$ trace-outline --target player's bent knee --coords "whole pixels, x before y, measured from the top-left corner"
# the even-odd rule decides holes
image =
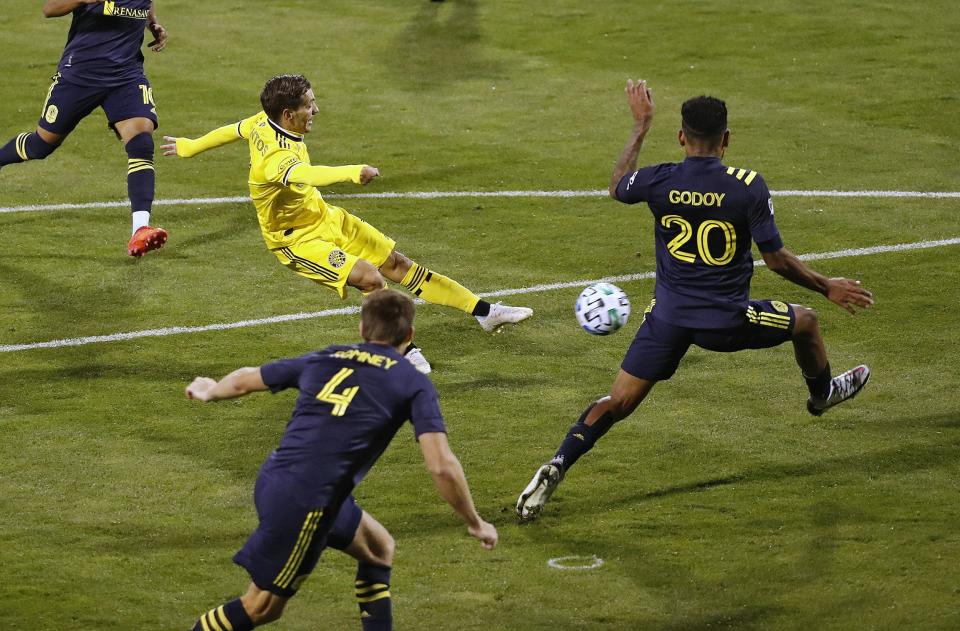
[[[286,599],[266,591],[257,589],[254,591],[253,589],[246,594],[241,599],[244,609],[254,625],[262,625],[275,621],[281,617],[286,603]]]
[[[809,337],[817,334],[819,330],[818,314],[813,308],[794,306],[795,318],[794,333],[794,337]]]
[[[51,143],[42,138],[38,133],[34,132],[27,137],[24,142],[24,147],[26,154],[30,160],[43,160],[55,151],[59,147],[59,142],[55,142]]]
[[[413,261],[398,251],[394,250],[380,268],[383,275],[397,282],[401,282],[413,265]]]
[[[382,537],[371,548],[372,553],[376,556],[380,565],[388,566],[392,566],[396,545],[394,538],[388,532]]]
[[[386,286],[385,280],[378,270],[367,261],[359,260],[354,267],[347,279],[347,284],[365,293],[371,292]]]

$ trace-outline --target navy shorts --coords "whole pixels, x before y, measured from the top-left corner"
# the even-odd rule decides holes
[[[638,378],[653,381],[667,380],[674,374],[681,360],[691,344],[713,351],[726,352],[775,347],[790,339],[794,328],[796,315],[792,305],[777,300],[751,300],[748,305],[743,324],[735,327],[723,329],[701,329],[681,327],[655,318],[652,312],[648,312],[624,358],[621,367],[624,371]]]
[[[112,130],[117,122],[133,118],[149,118],[154,124],[154,128],[158,128],[158,120],[150,82],[144,77],[123,85],[109,87],[83,86],[64,81],[59,73],[54,76],[43,107],[38,125],[49,132],[64,136],[68,134],[97,107],[103,107],[109,126]]]
[[[262,589],[283,597],[292,597],[315,567],[324,549],[330,547],[343,550],[352,541],[360,522],[362,511],[350,495],[342,504],[323,507],[304,507],[295,500],[288,480],[277,480],[261,475],[257,480],[254,497],[260,523],[244,545],[233,557],[234,562],[246,569],[255,585]]]

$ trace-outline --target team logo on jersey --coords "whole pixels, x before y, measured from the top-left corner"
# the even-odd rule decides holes
[[[336,249],[329,253],[328,257],[328,261],[330,265],[334,268],[341,268],[346,262],[346,254],[342,250]]]
[[[44,114],[44,118],[48,123],[53,124],[56,120],[58,116],[59,111],[56,105],[51,104],[47,108]]]
[[[788,313],[789,309],[787,305],[783,302],[774,300],[770,303],[777,312],[782,313]]]
[[[136,19],[149,19],[149,9],[133,9],[121,6],[120,8],[116,6],[116,0],[105,0],[103,10],[104,15],[118,17],[122,17]]]

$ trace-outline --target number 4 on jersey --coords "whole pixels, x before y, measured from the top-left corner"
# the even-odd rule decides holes
[[[354,370],[347,368],[342,368],[323,387],[316,397],[318,400],[332,404],[333,408],[331,412],[332,416],[343,416],[346,410],[359,390],[359,386],[349,387],[338,393],[335,391],[343,381],[353,374]]]

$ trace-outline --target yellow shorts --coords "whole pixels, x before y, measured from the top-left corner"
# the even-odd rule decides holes
[[[343,300],[346,296],[346,280],[358,260],[362,259],[379,268],[387,259],[395,247],[395,241],[386,236],[374,227],[339,207],[328,205],[323,223],[316,228],[312,228],[304,239],[287,246],[272,250],[281,263],[297,273],[337,292]]]

